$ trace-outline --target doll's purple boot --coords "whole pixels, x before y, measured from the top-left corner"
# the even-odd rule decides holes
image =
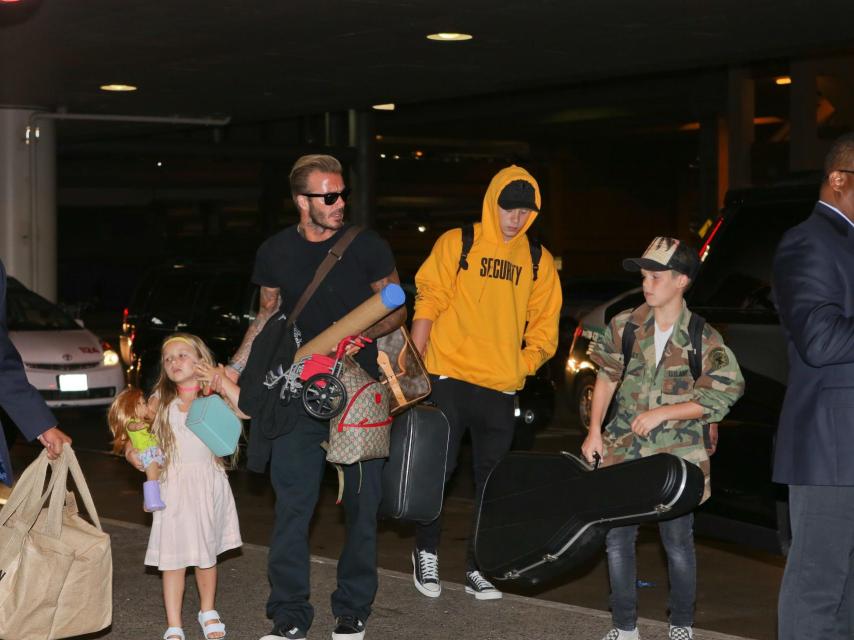
[[[151,512],[162,510],[167,506],[162,501],[160,495],[160,488],[159,481],[153,480],[143,482],[144,504],[144,511]]]

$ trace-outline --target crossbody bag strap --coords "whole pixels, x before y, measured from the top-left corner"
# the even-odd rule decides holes
[[[295,324],[298,317],[319,286],[333,267],[341,258],[346,250],[358,233],[362,230],[359,226],[353,225],[348,228],[329,251],[315,272],[313,278],[300,297],[290,315],[287,322],[291,325]]]

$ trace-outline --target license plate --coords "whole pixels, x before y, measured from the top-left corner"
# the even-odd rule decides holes
[[[58,376],[58,383],[60,391],[66,392],[81,391],[88,391],[88,382],[86,374],[63,374]]]

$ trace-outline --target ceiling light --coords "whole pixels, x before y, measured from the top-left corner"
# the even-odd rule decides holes
[[[387,103],[385,104],[379,104],[373,105],[372,109],[383,111],[395,111],[395,103]]]
[[[125,84],[105,84],[100,86],[100,89],[104,91],[117,92],[130,92],[135,91],[139,88],[137,86]]]
[[[425,225],[419,225],[417,228],[418,231],[422,233],[426,232],[427,228]]]
[[[775,84],[780,85],[789,85],[793,82],[790,76],[779,76],[781,77],[776,77],[774,80]]]
[[[444,42],[463,41],[471,40],[473,38],[472,34],[449,32],[442,32],[427,35],[426,37],[431,40]]]

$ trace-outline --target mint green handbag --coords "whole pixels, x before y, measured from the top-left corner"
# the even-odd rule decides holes
[[[218,457],[232,455],[236,450],[241,431],[241,421],[219,395],[213,394],[205,397],[196,398],[191,404],[186,421],[186,426]]]

